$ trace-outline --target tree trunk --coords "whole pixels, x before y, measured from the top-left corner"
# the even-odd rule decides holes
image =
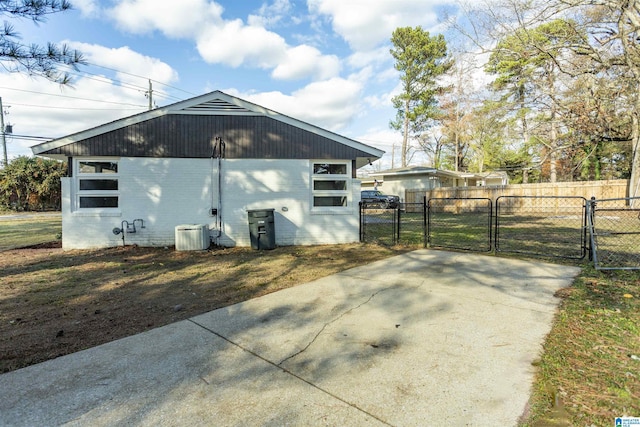
[[[401,167],[407,167],[408,142],[409,122],[409,100],[406,100],[405,103],[404,119],[403,128],[403,137],[401,153]]]
[[[557,136],[557,126],[556,122],[555,105],[552,106],[551,119],[550,146],[550,154],[549,158],[550,166],[550,182],[553,183],[557,182],[557,159],[558,155]]]
[[[458,133],[456,130],[454,139],[455,149],[455,154],[454,169],[456,172],[459,171],[459,159],[460,155],[459,138]]]
[[[441,163],[442,143],[441,144],[442,138],[442,136],[439,137],[441,138],[435,137],[434,138],[436,142],[434,157],[434,161],[433,165],[435,169],[440,169]]]
[[[630,197],[640,197],[640,125],[639,121],[640,107],[640,98],[635,103],[635,110],[632,115],[632,125],[631,140],[633,149],[632,154],[631,176],[630,176],[628,193]],[[634,207],[635,203],[632,201],[630,206]]]
[[[549,88],[551,92],[551,101],[550,124],[551,127],[550,132],[550,154],[549,158],[550,166],[550,182],[553,183],[557,182],[557,169],[558,147],[557,115],[557,108],[555,100],[555,79],[554,77],[555,67],[552,65],[548,71]]]

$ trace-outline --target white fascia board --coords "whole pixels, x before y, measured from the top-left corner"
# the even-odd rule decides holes
[[[460,179],[463,178],[477,178],[477,175],[472,173],[449,171],[439,170],[438,172],[437,170],[437,175],[441,175]]]
[[[425,174],[429,175],[436,174],[440,172],[435,169],[423,169],[421,170],[400,171],[390,172],[383,172],[385,171],[380,172],[370,173],[369,176],[397,176],[414,175]]]

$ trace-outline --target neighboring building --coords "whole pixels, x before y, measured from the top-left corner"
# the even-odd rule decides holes
[[[362,179],[362,188],[371,188],[377,183],[379,190],[386,194],[399,195],[403,201],[405,197],[405,190],[429,190],[434,188],[447,187],[486,186],[508,185],[508,175],[504,172],[476,173],[447,171],[421,166],[411,166],[372,173],[366,178]]]
[[[34,155],[68,160],[69,176],[62,180],[63,249],[118,246],[124,243],[145,246],[166,246],[174,244],[176,227],[185,224],[206,225],[212,242],[224,246],[248,246],[250,242],[247,210],[274,209],[276,245],[301,245],[354,242],[359,240],[359,219],[360,181],[355,177],[357,169],[381,157],[383,151],[229,95],[218,91],[119,120],[31,147]]]

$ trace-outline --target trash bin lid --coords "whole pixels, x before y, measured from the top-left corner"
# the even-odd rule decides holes
[[[249,216],[254,218],[259,217],[267,217],[272,215],[275,209],[260,209],[258,210],[249,210],[247,211]]]

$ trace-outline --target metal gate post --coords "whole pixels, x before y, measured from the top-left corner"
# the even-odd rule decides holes
[[[398,205],[394,211],[394,217],[397,211],[397,229],[396,240],[395,244],[398,244],[400,240],[401,224],[401,213],[400,204],[398,204]]]
[[[493,223],[493,202],[491,199],[487,199],[489,203],[489,209],[488,228],[488,232],[489,248],[488,252],[492,252],[494,248],[492,244],[494,239],[492,227]]]
[[[595,238],[595,209],[597,204],[595,196],[592,196],[590,200],[586,202],[587,207],[585,212],[587,223],[587,227],[589,231],[589,260],[593,261],[595,269],[598,269],[597,254]]]
[[[365,242],[364,229],[364,222],[363,207],[363,203],[361,200],[359,203],[359,230],[360,242],[363,243]]]
[[[427,246],[427,199],[426,195],[424,196],[423,197],[423,211],[422,209],[423,217],[423,247],[426,248]]]

